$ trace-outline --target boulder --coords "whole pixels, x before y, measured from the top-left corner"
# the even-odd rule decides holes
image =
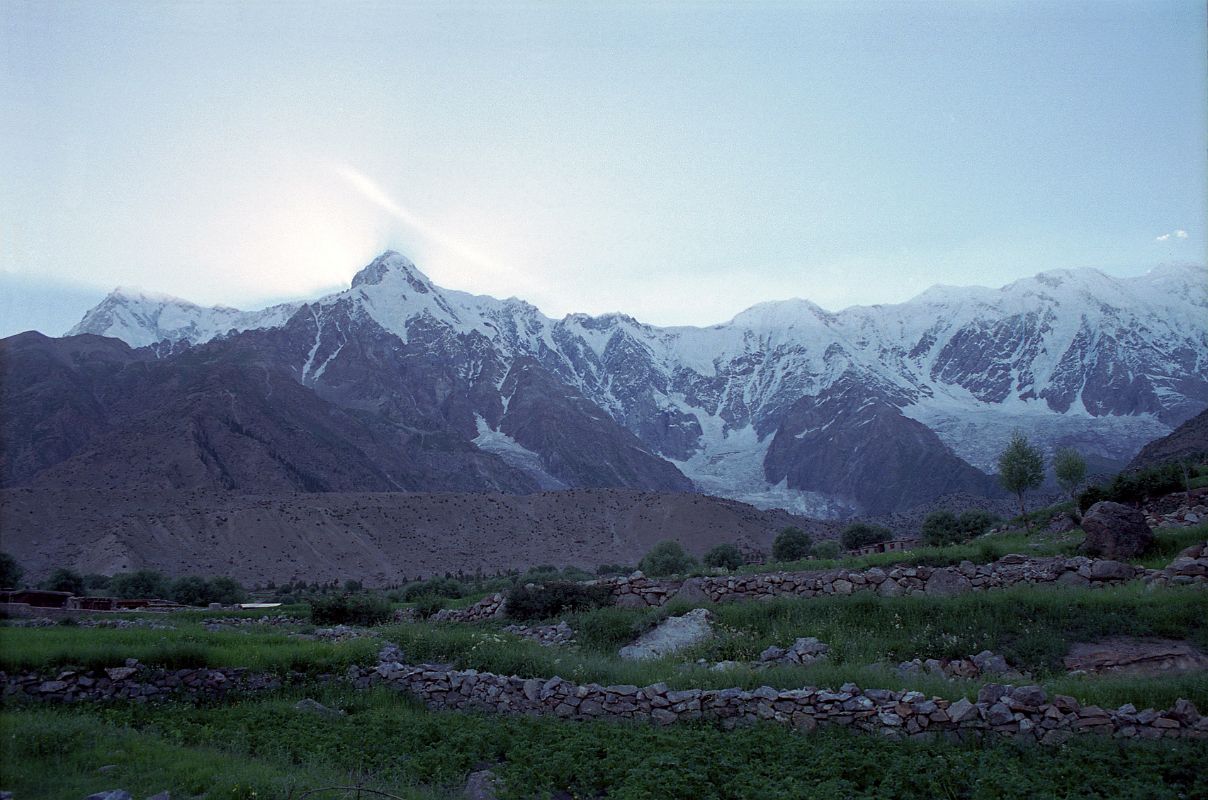
[[[711,598],[703,591],[704,579],[700,577],[696,577],[686,580],[670,599],[671,602],[678,601],[684,602],[696,605],[711,602]]]
[[[294,707],[296,710],[308,713],[313,713],[323,717],[336,718],[346,716],[343,710],[329,708],[310,698],[306,698],[297,702]]]
[[[618,651],[621,659],[634,661],[657,659],[707,640],[713,636],[710,612],[701,607],[678,617],[670,617],[632,643]]]
[[[925,594],[940,597],[950,597],[972,591],[972,585],[968,578],[962,575],[956,570],[947,568],[935,569],[925,583]]]
[[[471,773],[468,777],[463,793],[464,800],[497,800],[498,777],[490,770],[481,770]]]
[[[122,789],[116,789],[112,790],[107,790],[95,793],[86,797],[85,800],[132,800],[130,793]]]
[[[1154,542],[1154,536],[1141,511],[1126,505],[1108,501],[1100,501],[1092,506],[1083,516],[1082,524],[1086,537],[1081,547],[1083,554],[1111,559],[1132,558],[1142,555]]]

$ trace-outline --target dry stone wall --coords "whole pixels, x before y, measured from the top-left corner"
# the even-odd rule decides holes
[[[930,736],[971,737],[989,733],[1022,736],[1047,744],[1059,744],[1076,735],[1094,733],[1125,739],[1208,738],[1208,722],[1189,701],[1179,700],[1170,710],[1137,709],[1130,705],[1112,710],[1080,705],[1074,698],[1058,695],[1050,699],[1040,686],[986,685],[976,701],[928,698],[921,693],[860,688],[848,683],[836,690],[810,688],[782,690],[764,686],[750,691],[736,688],[672,690],[662,683],[650,686],[577,684],[558,678],[525,678],[432,665],[412,665],[385,661],[374,668],[350,668],[349,677],[361,689],[381,684],[412,694],[434,709],[481,709],[500,713],[549,715],[572,720],[612,719],[631,720],[663,725],[705,719],[727,728],[760,721],[775,721],[805,732],[824,724],[899,737],[921,738]]]
[[[662,605],[671,599],[704,600],[715,602],[772,598],[781,596],[804,597],[851,594],[865,591],[890,596],[922,594],[941,597],[1002,588],[1023,584],[1050,584],[1084,586],[1115,585],[1139,578],[1146,578],[1158,572],[1122,562],[1078,556],[1037,558],[1020,555],[1008,555],[994,562],[979,565],[967,560],[954,567],[904,566],[858,570],[837,569],[805,572],[778,572],[693,578],[685,581],[662,581],[649,578],[639,573],[607,581],[619,605],[635,607]]]
[[[1153,570],[1114,560],[1084,557],[1030,557],[1012,553],[994,562],[979,565],[967,560],[953,567],[910,566],[876,567],[864,570],[840,569],[698,577],[685,580],[655,579],[636,572],[628,576],[603,579],[589,583],[608,586],[617,606],[634,608],[659,607],[674,599],[697,603],[768,599],[776,597],[808,597],[873,592],[881,596],[924,595],[943,597],[1026,584],[1049,584],[1088,587],[1114,586],[1136,579],[1160,583],[1208,583],[1208,545],[1198,545],[1185,551],[1165,570]],[[504,594],[494,594],[465,609],[439,611],[431,621],[474,622],[505,617],[506,601]]]
[[[4,700],[25,699],[52,702],[131,700],[137,702],[185,698],[192,699],[219,699],[228,695],[273,690],[287,683],[301,681],[305,676],[294,673],[283,678],[274,674],[253,672],[245,668],[164,670],[132,664],[127,666],[90,670],[64,670],[49,674],[30,671],[18,673],[0,673]]]

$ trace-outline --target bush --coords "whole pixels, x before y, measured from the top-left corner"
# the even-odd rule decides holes
[[[362,594],[358,595],[328,595],[312,598],[310,602],[311,620],[317,624],[348,624],[364,626],[372,626],[388,621],[392,615],[391,607],[385,599],[372,595]]]
[[[609,587],[601,585],[585,585],[569,582],[559,581],[531,587],[525,586],[516,587],[508,593],[506,607],[508,616],[518,620],[530,620],[551,618],[563,614],[591,610],[612,605],[612,596]]]
[[[728,543],[724,543],[716,546],[705,554],[703,561],[706,566],[731,570],[740,568],[745,563],[741,553],[735,545]]]
[[[888,541],[892,538],[892,532],[887,528],[860,522],[848,525],[842,532],[840,539],[843,549],[852,550],[878,543]]]
[[[597,567],[596,574],[599,576],[611,576],[626,575],[633,572],[634,568],[618,564],[605,564]]]
[[[977,510],[970,510],[962,513],[958,516],[948,511],[940,511],[929,513],[922,526],[922,533],[925,544],[932,546],[942,546],[961,543],[985,533],[998,521],[998,517],[988,512]]]
[[[422,619],[427,619],[447,606],[448,598],[432,594],[428,595],[424,595],[416,599],[414,607],[417,615]]]
[[[1103,487],[1096,485],[1089,487],[1078,496],[1078,508],[1083,514],[1096,503],[1108,499],[1108,493]]]
[[[773,543],[772,553],[774,561],[794,561],[808,557],[812,550],[812,539],[807,533],[797,527],[787,527],[778,534]]]
[[[655,545],[642,559],[639,563],[639,569],[646,574],[653,577],[661,577],[689,572],[697,566],[696,560],[686,553],[680,544],[672,540],[664,540]]]
[[[453,599],[462,597],[465,592],[463,585],[455,579],[446,577],[435,577],[425,581],[418,581],[410,584],[403,589],[402,596],[404,601],[411,602],[423,596],[431,595]]]
[[[68,592],[76,596],[83,596],[85,592],[85,582],[83,576],[74,570],[67,568],[58,568],[52,572],[49,578],[40,585],[44,590]]]
[[[815,557],[821,559],[835,559],[840,556],[842,549],[838,541],[828,540],[814,545],[812,553]]]
[[[166,578],[158,572],[151,570],[140,570],[132,573],[119,573],[110,579],[109,589],[114,596],[123,599],[144,599],[167,598],[170,593],[170,587]]]
[[[9,588],[17,588],[25,571],[17,562],[13,556],[5,552],[0,552],[0,587]]]
[[[232,605],[246,601],[246,593],[242,585],[230,578],[221,577],[208,580],[195,576],[186,576],[177,579],[171,583],[169,593],[172,600],[182,604],[200,606],[216,603],[224,605]]]

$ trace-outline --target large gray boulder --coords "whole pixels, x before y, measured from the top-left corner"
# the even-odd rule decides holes
[[[670,617],[632,643],[619,651],[620,658],[633,661],[652,660],[665,656],[707,640],[713,636],[710,612],[699,607],[679,617]]]
[[[1082,526],[1087,535],[1080,549],[1083,553],[1090,556],[1113,559],[1132,558],[1142,555],[1154,542],[1154,535],[1141,511],[1126,505],[1109,501],[1100,501],[1092,506],[1083,516]]]

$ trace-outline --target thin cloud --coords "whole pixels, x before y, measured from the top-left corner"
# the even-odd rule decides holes
[[[482,253],[437,229],[414,213],[395,202],[382,188],[369,178],[351,167],[337,166],[334,171],[367,199],[397,219],[427,238],[475,265],[492,270],[500,270],[502,266]]]
[[[1172,237],[1176,239],[1187,239],[1189,235],[1188,232],[1182,229],[1177,229],[1177,230],[1167,233],[1155,237],[1155,241],[1162,242],[1169,241]]]

